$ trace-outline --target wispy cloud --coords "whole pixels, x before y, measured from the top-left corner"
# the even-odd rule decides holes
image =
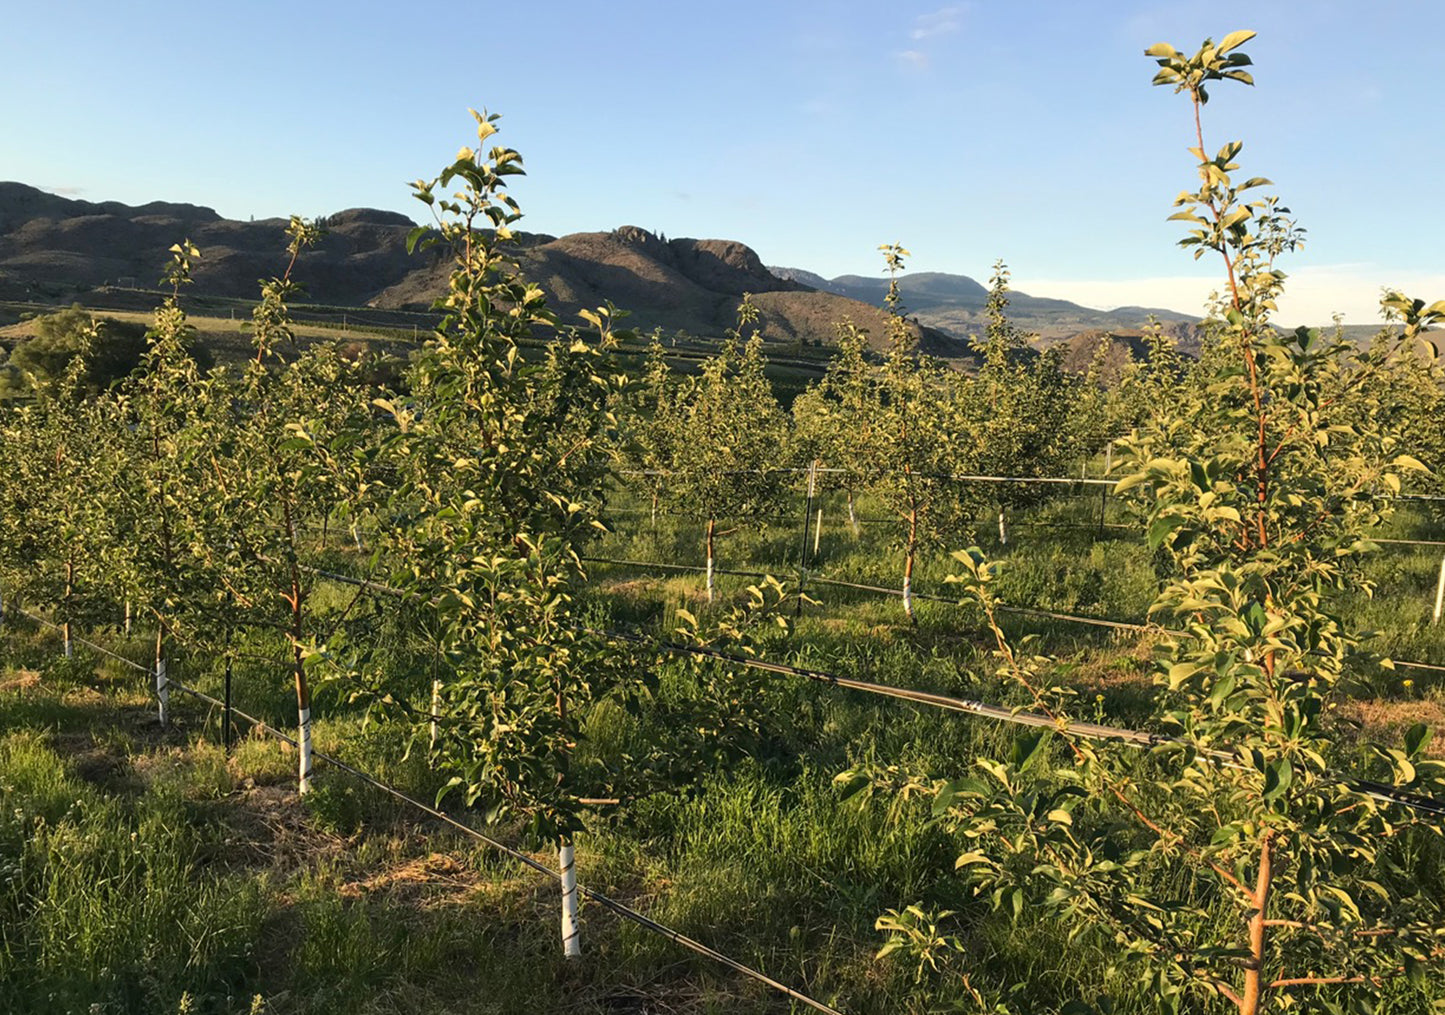
[[[54,186],[42,188],[48,192],[58,196],[71,197],[76,197],[86,192],[86,188],[79,186]]]
[[[917,71],[926,69],[929,65],[929,56],[920,50],[910,49],[896,52],[892,56],[899,64],[908,69]]]
[[[890,56],[901,69],[912,72],[921,72],[928,69],[931,63],[931,50],[938,39],[957,33],[961,30],[966,15],[971,5],[966,3],[955,3],[914,18],[907,34],[911,44],[908,48],[894,51]]]
[[[920,41],[957,32],[961,29],[963,16],[969,7],[965,4],[953,4],[917,17],[910,32],[910,38],[916,41]]]

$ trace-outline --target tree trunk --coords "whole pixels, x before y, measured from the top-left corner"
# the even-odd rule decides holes
[[[856,513],[853,491],[849,488],[847,496],[849,522],[855,539],[860,535],[860,528]]]
[[[715,596],[714,563],[714,541],[715,519],[709,518],[706,529],[706,587],[708,603],[713,603]]]
[[[1001,545],[1008,546],[1008,526],[1005,507],[1000,506],[998,513],[998,526],[999,538]]]
[[[1266,924],[1272,876],[1271,832],[1265,831],[1260,848],[1260,860],[1255,893],[1255,912],[1249,922],[1251,961],[1245,973],[1244,989],[1239,1006],[1240,1015],[1258,1015],[1266,982],[1264,966],[1267,928]]]
[[[73,657],[72,631],[70,618],[73,587],[74,568],[73,559],[68,558],[66,565],[66,582],[63,601],[62,628],[64,658],[69,659]]]
[[[289,594],[282,592],[282,597],[290,609],[290,635],[292,643],[294,677],[298,709],[298,795],[304,795],[310,792],[312,776],[312,736],[309,686],[305,672],[302,647],[304,632],[304,605],[306,598],[296,560],[299,554],[296,525],[290,502],[283,499],[284,516],[291,557],[289,567]],[[354,518],[350,528],[360,550],[360,543]]]
[[[124,603],[123,636],[127,638],[131,637],[132,619],[132,605],[131,601],[128,597]]]

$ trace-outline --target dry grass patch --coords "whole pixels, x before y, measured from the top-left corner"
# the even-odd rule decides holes
[[[41,674],[34,670],[20,669],[4,679],[0,679],[0,693],[7,692],[21,692],[33,689],[41,684]]]
[[[1360,723],[1369,738],[1386,743],[1398,743],[1412,726],[1423,722],[1435,733],[1426,750],[1427,755],[1434,758],[1445,758],[1445,705],[1436,699],[1391,700],[1354,701],[1342,706],[1341,710],[1347,717]]]

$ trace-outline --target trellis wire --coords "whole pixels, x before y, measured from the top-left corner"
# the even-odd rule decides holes
[[[729,654],[716,649],[659,640],[646,635],[612,630],[589,629],[590,633],[659,648],[669,652],[710,658],[763,671],[804,678],[812,681],[1024,726],[1053,729],[1093,739],[1121,742],[1142,747],[1168,745],[1190,746],[1184,741],[1164,735],[1086,722],[1068,722],[1062,725],[1058,720],[1041,714],[1015,710],[983,702],[849,678],[834,673]],[[1352,790],[1375,799],[1445,816],[1445,800],[1405,792],[1374,781],[1326,772],[1327,777]],[[1224,767],[1247,770],[1231,753],[1218,750],[1198,750],[1199,755]],[[1395,665],[1401,665],[1445,671],[1445,667],[1395,661]],[[392,595],[408,595],[402,590],[384,587]],[[334,574],[335,579],[357,583],[361,581]]]
[[[1034,608],[1001,605],[999,610],[1010,613],[1048,618],[1088,625],[1139,632],[1159,629],[1151,625],[1078,615],[1058,613]],[[695,572],[704,570],[698,566],[591,556],[583,556],[583,562]],[[808,579],[816,584],[847,588],[900,597],[903,593],[898,589],[826,577],[809,572]],[[959,606],[959,599],[913,591],[912,598]],[[718,569],[715,573],[754,578],[766,578],[774,576],[770,573],[735,570]]]
[[[652,645],[670,652],[716,659],[733,664],[881,696],[890,697],[1027,727],[1052,729],[1062,734],[1104,741],[1115,741],[1144,748],[1171,745],[1191,747],[1187,742],[1167,735],[1114,727],[1083,721],[1064,721],[1041,714],[1015,710],[978,701],[859,680],[824,671],[729,654],[711,648],[657,640],[645,635],[608,631],[606,635],[628,641]],[[1326,771],[1325,776],[1355,792],[1379,800],[1445,817],[1445,800],[1406,792],[1380,783]],[[1227,751],[1194,748],[1198,755],[1222,767],[1247,771],[1253,770]]]
[[[1000,611],[1140,633],[1154,632],[1179,634],[1184,633],[1158,626],[1051,612],[1028,607],[1022,607],[999,604]],[[396,597],[408,598],[414,595],[400,589],[338,573],[302,565],[302,569],[322,577]],[[613,558],[583,557],[582,561],[644,567],[654,567],[695,572],[704,570],[696,566],[633,561]],[[834,585],[897,596],[902,594],[896,589],[824,578],[815,575],[811,578],[816,583]],[[1393,666],[1441,672],[1445,672],[1445,666],[1398,659],[1390,659]],[[959,599],[924,594],[915,592],[915,598],[959,606]],[[718,573],[757,578],[766,578],[774,576],[760,572],[732,571],[717,568]]]
[[[981,474],[917,473],[920,478],[938,479],[969,482],[986,482],[997,483],[1117,486],[1123,480],[1089,477],[1000,476]],[[780,467],[758,469],[741,469],[719,470],[719,474],[802,474],[810,471],[808,467]],[[1393,500],[1439,502],[1445,501],[1445,495],[1411,494],[1378,495],[1378,500]],[[617,475],[662,477],[684,474],[673,470],[617,470]],[[818,467],[815,471],[819,474],[847,474],[854,471],[836,467]]]
[[[622,918],[758,982],[814,1010],[832,1015],[845,1015],[841,1011],[809,996],[692,938],[662,924],[599,891],[578,883],[575,891]],[[559,884],[563,882],[563,874],[471,826],[351,765],[323,752],[315,751],[314,757],[363,782],[431,816]],[[297,740],[242,710],[232,709],[233,714],[264,734],[297,748]],[[171,684],[175,689],[216,707],[224,707],[224,702],[174,679]]]

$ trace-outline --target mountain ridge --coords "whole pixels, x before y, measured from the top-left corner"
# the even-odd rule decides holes
[[[1135,334],[1152,315],[1176,333],[1188,331],[1200,318],[1171,310],[1130,305],[1104,310],[1085,307],[1066,300],[1036,296],[1013,288],[1008,292],[1010,320],[1020,329],[1037,335],[1044,346],[1084,332],[1106,330]],[[899,292],[908,313],[923,323],[962,338],[981,333],[987,324],[987,287],[969,276],[939,272],[910,272],[899,275]],[[772,266],[768,269],[782,278],[881,306],[888,289],[888,279],[850,274],[828,279],[806,269]]]
[[[769,269],[748,244],[724,239],[665,238],[633,225],[608,231],[566,234],[516,233],[510,251],[526,276],[541,287],[562,321],[609,302],[629,312],[628,326],[718,338],[733,325],[743,293],[751,294],[768,338],[801,346],[830,344],[840,322],[851,321],[880,349],[887,342],[888,316],[882,306],[887,280],[854,275],[830,279],[798,269]],[[148,290],[159,276],[172,244],[188,238],[202,250],[193,272],[196,295],[254,299],[259,281],[284,270],[287,219],[228,220],[206,206],[158,201],[135,207],[112,201],[92,202],[51,194],[25,184],[0,181],[0,299],[69,302],[108,286]],[[305,251],[295,273],[309,299],[319,304],[395,310],[426,310],[445,287],[451,264],[439,248],[414,256],[406,252],[406,237],[416,226],[406,215],[385,210],[352,208],[323,217],[326,233],[316,248]],[[915,271],[901,277],[910,329],[926,352],[952,358],[972,358],[968,335],[979,328],[986,289],[968,276]],[[1011,315],[1024,330],[1037,331],[1047,343],[1080,331],[1136,327],[1144,316],[1130,322],[1071,304],[1011,292]],[[1170,315],[1182,325],[1191,319]]]

